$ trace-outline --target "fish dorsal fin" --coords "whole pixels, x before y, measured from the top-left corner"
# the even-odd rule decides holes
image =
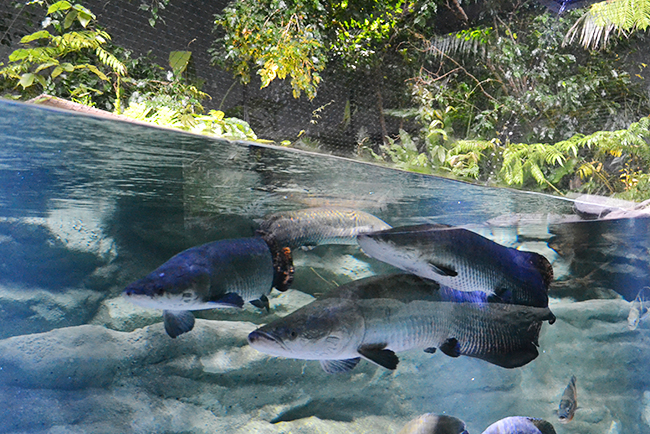
[[[195,323],[195,319],[191,311],[172,311],[164,310],[163,313],[164,326],[165,330],[170,337],[175,338],[180,335],[190,331],[193,329]]]
[[[243,298],[239,294],[235,293],[226,293],[210,301],[219,306],[243,308],[244,302]]]
[[[456,338],[449,338],[439,347],[442,352],[448,356],[453,357],[460,357],[460,345]]]
[[[258,299],[250,301],[251,304],[257,308],[266,310],[267,314],[270,310],[270,306],[269,301],[265,294],[263,295]]]
[[[368,360],[378,365],[390,370],[394,370],[399,362],[399,359],[393,351],[385,349],[386,345],[384,342],[380,344],[368,344],[360,346],[357,351],[362,356]]]
[[[425,348],[424,351],[425,353],[434,354],[436,352],[437,348],[435,347],[428,347],[430,348]]]
[[[358,357],[350,359],[342,360],[321,360],[320,362],[322,369],[326,372],[330,374],[345,373],[350,371],[359,364],[360,358]]]
[[[452,268],[448,266],[437,264],[429,260],[428,264],[431,270],[435,273],[442,276],[450,277],[454,277],[458,275],[458,273]]]

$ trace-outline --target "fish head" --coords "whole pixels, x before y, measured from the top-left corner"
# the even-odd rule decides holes
[[[210,283],[210,275],[204,267],[198,265],[164,264],[143,278],[127,286],[122,293],[127,300],[141,307],[169,310],[192,310],[200,306],[205,295],[209,293]]]
[[[571,400],[564,399],[561,400],[558,412],[558,418],[561,423],[566,423],[572,420],[576,409],[575,401]]]
[[[363,319],[352,301],[341,299],[327,299],[316,301],[286,316],[257,329],[249,334],[248,339],[249,344],[258,351],[271,355],[297,359],[314,360],[331,360],[354,356],[364,334]]]

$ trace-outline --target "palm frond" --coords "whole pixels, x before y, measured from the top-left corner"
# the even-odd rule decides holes
[[[574,24],[565,37],[564,44],[572,43],[576,36],[580,33],[580,44],[587,49],[595,49],[604,48],[613,34],[628,36],[632,31],[645,31],[650,25],[650,0],[608,0],[593,4],[585,14]]]
[[[456,55],[467,56],[478,56],[483,57],[486,53],[486,47],[491,32],[491,28],[479,28],[477,29],[460,31],[436,38],[427,42],[426,50],[433,54],[434,58],[442,58],[446,56],[452,56]]]

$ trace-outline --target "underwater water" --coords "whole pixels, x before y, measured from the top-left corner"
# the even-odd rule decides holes
[[[389,169],[346,159],[248,143],[234,143],[8,102],[0,101],[0,402],[0,432],[195,433],[396,433],[410,420],[424,413],[447,414],[464,420],[470,433],[480,433],[490,424],[508,416],[529,416],[550,420],[558,433],[650,433],[650,323],[643,317],[634,329],[627,324],[636,296],[650,283],[650,218],[587,219],[576,214],[571,200],[524,192],[484,187]],[[327,374],[316,361],[271,357],[248,346],[247,335],[258,327],[286,315],[337,286],[366,277],[395,272],[393,267],[368,257],[355,246],[335,245],[294,251],[295,278],[290,290],[270,293],[270,312],[252,307],[198,311],[195,329],[173,340],[164,332],[161,310],[138,308],[120,296],[124,288],[184,249],[211,241],[252,236],[266,214],[318,206],[353,208],[371,213],[394,227],[427,223],[463,226],[502,245],[542,254],[554,266],[548,304],[558,321],[543,323],[539,338],[539,355],[525,366],[508,369],[474,358],[413,350],[399,353],[400,363],[393,372],[363,360],[349,373]],[[555,413],[571,376],[576,375],[578,408],[572,421],[562,425]]]

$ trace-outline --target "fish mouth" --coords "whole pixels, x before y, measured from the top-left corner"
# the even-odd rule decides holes
[[[279,346],[284,349],[287,350],[286,346],[284,344],[281,339],[268,332],[260,330],[255,330],[249,334],[247,339],[249,344],[253,346],[256,344],[266,344],[270,343]]]

